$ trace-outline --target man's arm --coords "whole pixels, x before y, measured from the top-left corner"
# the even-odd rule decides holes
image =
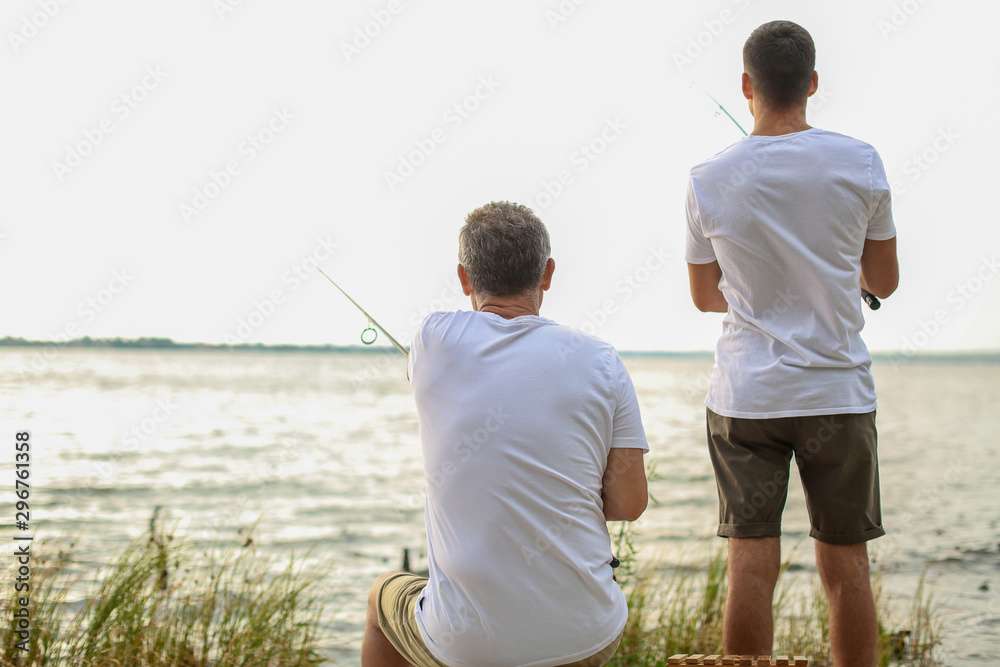
[[[720,312],[724,313],[728,311],[728,305],[723,294],[719,288],[719,283],[722,277],[722,273],[718,261],[705,264],[696,264],[688,263],[690,289],[692,298],[695,305],[701,312]]]
[[[645,450],[637,448],[612,448],[609,452],[607,466],[603,479],[602,497],[604,514],[607,521],[634,521],[641,515],[647,506],[648,498],[647,482],[643,457]]]
[[[861,258],[861,287],[880,298],[887,298],[897,289],[899,274],[896,247],[896,237],[886,240],[878,241],[867,239],[865,241]]]

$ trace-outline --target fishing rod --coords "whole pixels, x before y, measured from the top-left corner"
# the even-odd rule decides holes
[[[740,130],[744,136],[750,136],[746,131],[732,115],[725,108],[725,107],[706,91],[702,90],[719,108]]]
[[[349,295],[321,269],[317,266],[317,270],[332,284],[354,305],[363,313],[368,320],[369,326],[362,331],[361,338],[362,342],[366,345],[370,345],[374,343],[377,338],[379,332],[385,335],[395,348],[404,355],[408,357],[408,351],[390,334],[376,321]],[[368,331],[372,332],[370,338],[365,338]]]
[[[874,295],[862,287],[861,290],[862,298],[872,311],[877,310],[881,307],[880,300]],[[737,126],[744,136],[750,136],[739,123],[728,111],[725,107],[706,91],[702,90],[736,126]]]

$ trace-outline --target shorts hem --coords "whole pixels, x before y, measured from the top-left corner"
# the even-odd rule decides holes
[[[718,536],[728,538],[780,537],[781,533],[781,528],[780,524],[770,523],[758,523],[754,524],[720,524],[717,533]]]
[[[810,529],[810,536],[818,541],[829,544],[836,545],[848,545],[861,543],[869,541],[885,535],[885,531],[882,525],[859,533],[825,533],[816,529]]]
[[[415,615],[416,605],[429,579],[407,572],[395,572],[386,577],[377,593],[377,608],[378,624],[383,634],[388,641],[405,660],[417,667],[448,667],[447,663],[439,659],[427,646]]]

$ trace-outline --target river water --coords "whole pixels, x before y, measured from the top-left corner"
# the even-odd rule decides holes
[[[396,353],[326,353],[253,351],[0,348],[0,422],[11,440],[15,431],[32,431],[32,525],[39,541],[76,537],[74,552],[82,592],[108,557],[146,529],[155,506],[162,506],[161,519],[195,540],[236,537],[236,529],[255,523],[258,548],[284,559],[312,548],[316,564],[327,573],[321,585],[330,602],[324,622],[329,657],[347,665],[357,665],[367,586],[378,573],[399,567],[401,550],[409,546],[419,562],[424,544],[422,470],[415,411],[402,357]],[[923,575],[945,622],[944,656],[949,664],[993,664],[1000,653],[1000,414],[1000,357],[924,359],[884,358],[875,361],[884,523],[889,534],[871,545],[894,605],[902,612]],[[712,363],[709,356],[625,356],[637,390],[650,447],[660,476],[649,488],[656,499],[637,524],[640,559],[676,565],[704,555],[715,540],[716,492],[706,451],[703,400]],[[784,545],[792,548],[800,586],[810,586],[815,574],[801,489],[793,476],[784,521]]]

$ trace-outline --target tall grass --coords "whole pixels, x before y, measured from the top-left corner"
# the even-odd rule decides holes
[[[659,667],[666,664],[669,656],[680,653],[722,654],[722,619],[726,596],[726,552],[724,547],[715,546],[701,567],[661,569],[648,565],[622,581],[629,603],[629,618],[620,647],[610,665],[617,667]],[[774,599],[775,631],[774,655],[808,655],[812,667],[831,667],[827,599],[818,580],[805,592],[786,576],[791,561],[785,560]],[[936,652],[940,645],[941,623],[921,583],[911,603],[908,618],[897,620],[891,617],[880,571],[874,574],[874,589],[879,620],[880,645],[879,666],[941,667]]]
[[[0,654],[5,665],[116,665],[133,667],[284,666],[319,665],[319,628],[324,602],[315,591],[318,578],[302,571],[293,560],[276,572],[274,559],[261,555],[249,536],[226,547],[212,546],[197,548],[193,543],[177,541],[163,532],[155,532],[134,541],[114,559],[75,615],[66,611],[66,594],[75,579],[69,574],[69,556],[47,557],[44,552],[34,555],[30,592],[31,634],[27,653],[15,647],[18,640],[10,621],[14,607],[13,587],[7,587],[0,601],[0,613],[7,624],[0,628]]]
[[[18,649],[12,616],[17,604],[13,585],[6,586],[0,600],[0,663],[7,665],[163,667],[269,667],[273,666],[306,667],[323,663],[319,654],[321,619],[325,602],[317,577],[296,566],[294,557],[282,568],[271,558],[262,556],[248,534],[227,546],[203,545],[177,540],[151,526],[151,532],[127,546],[100,575],[76,613],[70,613],[67,598],[76,581],[71,573],[70,552],[34,552],[30,584],[31,635],[27,653]],[[616,552],[623,561],[617,575],[628,597],[629,620],[613,666],[660,667],[673,653],[722,653],[722,618],[726,595],[726,553],[723,545],[713,546],[699,566],[664,568],[649,563],[639,566],[630,528],[616,533]],[[830,666],[827,599],[817,581],[807,590],[787,576],[790,560],[785,560],[775,597],[775,654],[807,655],[814,667]],[[921,581],[904,619],[892,619],[879,571],[873,579],[880,625],[880,666],[938,667],[941,624]],[[14,581],[9,564],[4,581]]]

